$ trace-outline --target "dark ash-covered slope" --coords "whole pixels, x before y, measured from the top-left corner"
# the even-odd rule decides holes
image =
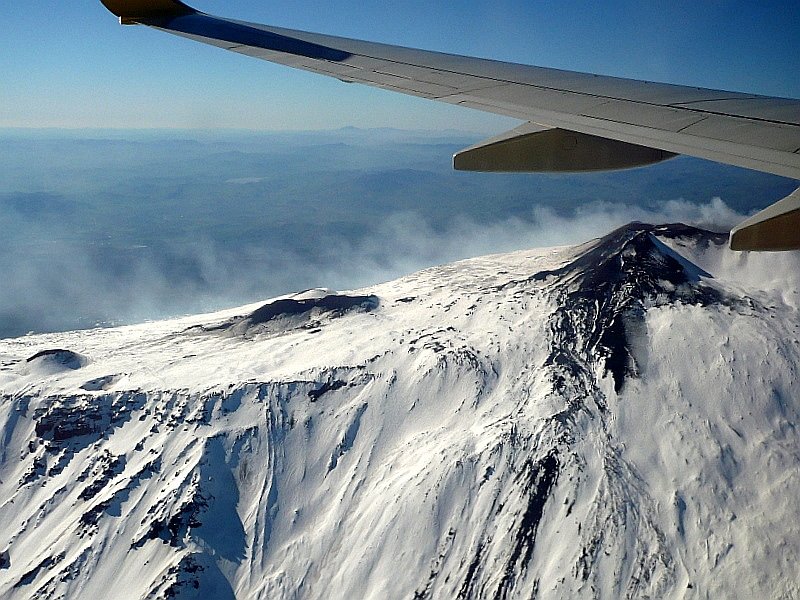
[[[553,349],[550,365],[572,372],[573,380],[583,366],[601,361],[613,377],[616,392],[620,392],[627,376],[635,376],[638,369],[632,349],[632,337],[643,335],[645,313],[648,308],[680,303],[704,306],[734,305],[738,301],[712,285],[711,275],[670,249],[659,238],[687,240],[696,246],[707,247],[711,244],[721,245],[727,237],[681,224],[654,226],[633,222],[592,243],[573,260],[558,269],[538,272],[530,280],[546,282],[554,290],[558,307],[552,316],[551,330]]]

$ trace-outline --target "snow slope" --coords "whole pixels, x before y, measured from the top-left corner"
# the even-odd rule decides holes
[[[721,237],[680,225],[655,227],[633,224],[584,245],[485,257],[430,269],[389,283],[346,294],[317,290],[216,314],[125,327],[0,340],[0,598],[426,599],[431,598],[800,598],[800,436],[796,428],[800,406],[800,259],[794,254],[752,256],[728,252]]]

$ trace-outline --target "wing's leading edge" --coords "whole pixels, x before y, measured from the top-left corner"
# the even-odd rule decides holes
[[[617,169],[650,164],[681,153],[800,180],[800,100],[777,98],[616,78],[479,59],[266,26],[215,17],[197,11],[177,0],[100,0],[126,24],[138,23],[239,53],[352,82],[518,118],[529,123],[516,130],[460,152],[453,158],[456,169],[488,171],[582,171]],[[800,249],[800,202],[780,202],[780,218],[765,210],[733,231],[732,248],[740,250]]]

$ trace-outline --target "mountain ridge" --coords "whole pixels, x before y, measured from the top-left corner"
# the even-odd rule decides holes
[[[360,291],[340,294],[322,290],[208,315],[129,327],[0,340],[0,521],[7,524],[0,533],[0,593],[7,597],[222,598],[609,598],[793,597],[799,593],[794,571],[800,552],[797,508],[791,502],[800,490],[796,384],[800,359],[797,297],[745,277],[733,286],[735,268],[720,236],[686,226],[632,224],[582,246],[517,252],[444,265]]]

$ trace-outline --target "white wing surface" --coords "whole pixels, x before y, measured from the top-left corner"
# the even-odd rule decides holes
[[[279,28],[219,18],[195,10],[176,0],[101,0],[125,25],[138,23],[246,55],[357,83],[526,120],[528,124],[457,154],[453,165],[462,170],[529,172],[606,170],[640,166],[685,154],[800,180],[800,100],[770,97],[609,77],[446,54]],[[732,231],[731,247],[740,250],[777,250],[800,249],[800,207],[796,200],[776,204]]]

